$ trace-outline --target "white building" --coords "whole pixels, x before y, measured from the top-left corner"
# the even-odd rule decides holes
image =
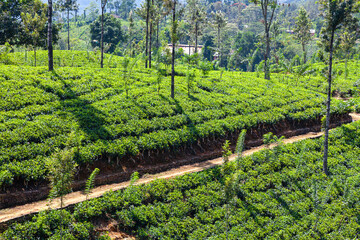
[[[181,48],[182,49],[183,49],[185,54],[192,55],[195,51],[195,45],[189,45],[181,44],[177,44],[176,46],[175,44],[175,49],[178,50]],[[197,52],[200,54],[202,50],[203,46],[202,45],[198,45],[197,48]],[[167,49],[168,47],[171,51],[172,47],[172,44],[168,44],[168,45]]]

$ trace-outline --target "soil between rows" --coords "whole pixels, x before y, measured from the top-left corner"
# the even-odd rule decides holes
[[[101,170],[95,181],[96,186],[113,183],[119,183],[129,180],[131,174],[136,171],[141,175],[148,174],[156,174],[180,166],[199,162],[215,158],[221,156],[223,142],[228,139],[232,143],[231,148],[234,149],[240,131],[228,133],[221,137],[210,136],[195,143],[186,145],[176,149],[152,151],[145,151],[135,156],[130,156],[119,159],[108,156],[102,156],[92,164],[80,166],[80,168],[73,185],[73,190],[78,191],[84,189],[85,182],[92,170],[97,167]],[[272,132],[278,136],[285,136],[286,138],[307,133],[320,131],[321,127],[320,122],[320,116],[316,119],[310,120],[292,121],[286,120],[273,124],[261,124],[247,131],[245,143],[246,148],[258,146],[262,145],[262,136],[268,132]],[[27,188],[21,184],[14,185],[5,193],[0,193],[0,209],[2,209],[46,199],[49,192],[48,182],[41,183],[30,183]],[[334,115],[331,118],[331,127],[333,128],[352,121],[352,117],[348,114]]]

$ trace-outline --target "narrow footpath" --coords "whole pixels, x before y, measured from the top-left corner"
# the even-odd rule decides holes
[[[8,222],[12,222],[27,215],[36,213],[50,208],[55,209],[60,207],[60,200],[55,198],[50,205],[48,200],[41,201],[10,208],[0,210],[0,224],[4,225]],[[138,180],[137,184],[145,184],[157,179],[165,179],[172,178],[189,173],[198,172],[223,164],[223,160],[221,157],[214,159],[175,168],[158,174],[150,175],[147,174]],[[93,189],[91,194],[88,197],[88,199],[96,198],[101,196],[106,192],[112,190],[114,191],[125,188],[130,185],[130,181],[119,183],[100,186]],[[65,207],[67,207],[86,200],[86,196],[80,190],[66,195],[65,200]],[[293,143],[306,139],[318,138],[324,134],[321,132],[311,132],[306,134],[296,136],[283,140],[284,145],[285,144]],[[243,152],[243,156],[248,156],[265,148],[265,145],[252,148]],[[350,115],[352,118],[353,122],[360,120],[360,114],[352,113]],[[230,158],[231,161],[235,159],[237,155],[233,154]],[[270,148],[275,147],[272,144]]]

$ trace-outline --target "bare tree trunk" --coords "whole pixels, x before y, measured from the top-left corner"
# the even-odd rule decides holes
[[[174,77],[175,79],[175,71],[174,67],[175,63],[175,33],[173,32],[172,35],[172,66],[171,83],[171,98],[175,99],[174,98],[175,83]],[[172,8],[173,14],[173,25],[175,24],[176,18],[176,11],[175,13],[176,7],[176,2],[174,2],[173,9]],[[174,27],[173,26],[173,31],[176,31],[174,29]]]
[[[52,36],[52,0],[48,0],[48,69],[49,71],[53,71],[53,53]]]
[[[145,55],[146,56],[145,63],[145,68],[149,67],[148,66],[148,58],[147,60],[148,52],[148,46],[149,38],[148,40],[149,36],[149,12],[150,4],[150,0],[146,0],[147,2],[147,8],[146,12],[147,10],[146,21],[146,38]]]
[[[199,52],[197,51],[198,41],[198,22],[196,22],[195,25],[195,48],[194,53],[195,53]]]
[[[35,68],[37,65],[36,52],[36,48],[34,44],[34,64]]]
[[[221,56],[222,54],[220,50],[220,28],[218,25],[218,51],[219,55],[218,57],[219,63],[219,67],[221,63]]]
[[[77,16],[78,10],[75,10],[75,22],[77,26]]]
[[[327,159],[328,161],[328,141],[329,135],[330,115],[330,110],[331,96],[331,92],[332,72],[332,67],[333,51],[334,31],[331,32],[330,47],[329,65],[328,80],[328,87],[327,96],[326,123],[325,127],[324,144],[323,166],[323,170],[324,172],[327,176],[329,175],[328,170]]]
[[[103,68],[103,61],[104,45],[103,39],[104,37],[104,8],[102,5],[101,12],[102,10],[101,23],[101,68]]]
[[[270,54],[270,37],[269,30],[267,26],[267,22],[264,24],[266,24],[265,31],[266,31],[265,36],[266,34],[266,49],[264,59],[265,63],[264,65],[265,79],[270,80],[269,64],[268,61]]]
[[[307,58],[306,53],[305,44],[302,44],[303,56],[303,63],[305,64],[307,60],[307,59],[306,56]]]
[[[70,50],[70,31],[69,16],[69,11],[70,11],[68,8],[67,13],[67,18],[68,32],[68,50]]]
[[[152,48],[153,32],[153,22],[154,16],[152,13],[150,17],[151,18],[150,21],[150,26],[149,43],[149,68],[151,68],[152,56]],[[152,7],[154,4],[154,0],[152,0]]]
[[[158,20],[157,25],[157,34],[156,39],[157,37],[156,42],[157,40],[156,48],[159,48],[160,47],[159,40],[159,26],[160,24]]]
[[[349,52],[346,53],[345,64],[345,80],[347,80],[348,74],[348,66],[347,68],[348,64]]]
[[[152,20],[150,20],[150,24],[149,39],[149,50],[148,54],[149,58],[149,68],[151,68],[152,54],[151,55],[152,47],[152,32],[153,28],[152,30],[153,27]]]

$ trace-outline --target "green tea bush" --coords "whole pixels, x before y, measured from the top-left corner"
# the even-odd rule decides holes
[[[352,123],[338,128],[330,133],[329,163],[330,177],[325,176],[322,172],[322,138],[305,140],[294,144],[281,145],[275,150],[265,149],[250,156],[242,157],[238,169],[223,175],[220,167],[212,168],[202,172],[189,174],[169,180],[157,180],[145,185],[131,186],[131,190],[127,189],[108,193],[101,197],[77,204],[72,212],[55,210],[40,213],[30,221],[20,224],[14,224],[1,236],[7,239],[16,239],[26,235],[28,240],[46,236],[55,236],[60,229],[74,239],[82,239],[92,233],[91,222],[96,222],[100,218],[105,219],[109,218],[116,219],[120,229],[140,239],[226,239],[319,239],[323,238],[340,239],[355,239],[360,229],[358,214],[360,207],[359,195],[360,179],[360,123]],[[236,192],[230,200],[225,193],[225,180],[232,175],[236,175]],[[61,219],[57,217],[60,213],[66,216]]]
[[[169,98],[170,76],[165,76],[159,83],[156,70],[140,68],[135,64],[131,74],[126,81],[132,82],[125,87],[121,62],[124,59],[113,56],[111,63],[119,61],[118,67],[99,69],[87,62],[92,53],[87,56],[85,52],[69,51],[55,52],[55,56],[61,54],[66,63],[72,60],[82,67],[68,67],[58,68],[53,72],[48,72],[45,67],[12,66],[0,65],[0,81],[2,85],[0,92],[0,187],[4,190],[15,182],[27,183],[45,180],[47,173],[45,166],[46,159],[50,157],[56,149],[64,149],[72,131],[78,136],[75,158],[77,164],[91,163],[99,158],[120,159],[125,156],[135,156],[144,151],[155,152],[167,150],[177,150],[181,147],[202,141],[210,137],[217,138],[238,130],[256,128],[264,124],[274,124],[284,121],[316,120],[323,114],[325,96],[321,93],[299,87],[285,85],[275,80],[270,82],[256,77],[254,73],[223,72],[221,81],[218,81],[219,71],[210,71],[207,77],[194,81],[189,97],[186,76],[177,76],[176,99]],[[349,106],[340,101],[333,101],[331,114],[343,114],[350,111]],[[186,67],[178,66],[177,71],[186,71]],[[15,53],[13,57],[22,56],[22,53]],[[129,95],[125,97],[127,88]],[[194,75],[200,77],[199,72]]]

